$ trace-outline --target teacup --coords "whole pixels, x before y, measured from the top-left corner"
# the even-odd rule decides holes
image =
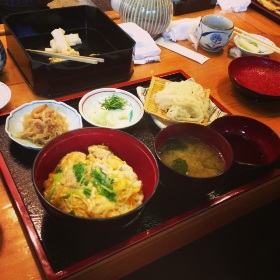
[[[233,32],[234,26],[233,22],[229,19],[225,17],[219,15],[213,14],[202,17],[199,25],[198,30],[199,45],[205,50],[211,52],[219,52],[228,44],[231,39]]]

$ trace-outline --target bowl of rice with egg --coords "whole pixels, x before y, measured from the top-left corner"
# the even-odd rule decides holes
[[[92,128],[88,127],[67,132],[47,144],[38,154],[34,163],[32,176],[35,189],[41,203],[48,214],[58,221],[68,224],[72,224],[89,227],[98,231],[120,229],[135,221],[154,194],[157,188],[159,175],[156,159],[147,147],[133,136],[121,131],[107,128]]]

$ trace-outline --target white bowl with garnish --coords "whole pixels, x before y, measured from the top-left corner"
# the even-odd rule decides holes
[[[79,111],[81,115],[85,121],[94,126],[101,127],[105,127],[115,129],[123,129],[134,125],[140,121],[143,116],[144,112],[143,105],[139,98],[127,91],[119,89],[113,88],[100,88],[87,93],[81,99],[79,103]]]
[[[71,107],[63,102],[59,102],[52,100],[40,100],[24,104],[12,111],[10,113],[6,120],[5,129],[6,133],[7,133],[11,140],[26,148],[37,150],[39,150],[45,145],[39,145],[35,142],[27,138],[22,138],[18,136],[22,133],[24,129],[23,123],[25,116],[31,114],[32,111],[40,106],[45,105],[59,113],[65,121],[67,127],[66,131],[77,129],[83,127],[82,119],[80,115],[77,110]]]
[[[240,49],[243,55],[253,55],[266,56],[273,53],[273,50],[267,48],[248,38],[238,35],[237,34],[234,38],[234,42],[236,46]],[[259,40],[263,42],[272,46],[276,46],[275,43],[268,39],[260,35],[254,34],[249,34],[255,37]]]

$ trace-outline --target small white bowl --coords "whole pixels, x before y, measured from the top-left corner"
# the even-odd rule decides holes
[[[87,93],[81,99],[79,103],[79,111],[83,118],[90,124],[99,127],[104,127],[114,129],[121,129],[129,127],[139,122],[143,116],[144,112],[143,105],[141,101],[135,96],[129,92],[120,89],[112,88],[100,88]],[[102,104],[104,103],[105,99],[110,97],[113,95],[115,95],[126,100],[128,102],[123,109],[119,109],[109,110],[102,109]]]
[[[29,140],[16,137],[23,129],[23,125],[22,124],[24,119],[24,115],[29,114],[35,108],[41,105],[45,104],[54,109],[58,112],[65,117],[69,127],[68,131],[84,127],[83,126],[82,119],[79,113],[73,108],[66,104],[62,102],[58,102],[53,100],[42,100],[38,101],[32,101],[34,102],[24,104],[10,112],[10,113],[6,120],[5,129],[6,132],[12,140],[21,145],[27,148],[36,150],[40,150],[42,147],[36,144]]]
[[[259,50],[259,52],[253,52],[246,49],[240,46],[239,42],[238,41],[241,37],[240,35],[236,35],[234,38],[234,42],[236,46],[240,49],[243,55],[253,55],[266,56],[273,53],[273,51],[259,44],[257,44],[257,46]],[[254,36],[260,40],[264,41],[264,42],[273,46],[276,46],[275,43],[268,39],[260,35],[254,34],[252,34],[250,35]],[[250,41],[249,39],[246,41]]]

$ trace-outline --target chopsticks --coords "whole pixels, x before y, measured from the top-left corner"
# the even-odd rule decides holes
[[[45,51],[29,49],[25,49],[28,51],[32,53],[39,54],[45,56],[53,57],[57,58],[66,59],[68,60],[80,62],[92,64],[96,64],[99,62],[104,62],[104,60],[103,58],[91,57],[84,56],[70,55]]]
[[[251,41],[255,42],[260,45],[264,46],[266,48],[278,53],[280,53],[280,48],[277,47],[265,42],[264,41],[259,39],[255,36],[237,27],[234,27],[234,33],[246,39],[250,39]]]

